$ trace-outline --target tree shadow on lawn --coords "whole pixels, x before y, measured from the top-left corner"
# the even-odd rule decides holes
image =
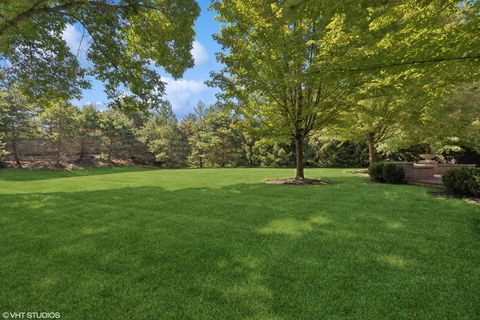
[[[131,166],[119,166],[115,167],[95,168],[75,169],[71,170],[61,169],[29,169],[7,168],[0,169],[0,180],[11,181],[27,181],[46,180],[62,178],[82,177],[89,176],[135,172],[141,172],[153,170],[161,170],[156,168],[139,167]]]
[[[61,312],[63,319],[156,319],[196,318],[201,319],[312,319],[337,317],[361,319],[472,318],[479,315],[480,271],[477,265],[480,255],[478,240],[471,226],[478,213],[470,207],[454,201],[438,201],[415,188],[399,186],[372,186],[340,184],[301,188],[255,184],[239,184],[218,188],[191,188],[169,191],[156,187],[126,188],[88,192],[0,195],[1,248],[0,278],[2,310],[53,310]]]

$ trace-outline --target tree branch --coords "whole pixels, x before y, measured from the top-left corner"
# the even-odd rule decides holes
[[[26,20],[36,15],[48,13],[57,13],[66,10],[75,8],[86,7],[90,6],[95,7],[101,10],[118,10],[138,8],[145,8],[155,10],[160,10],[159,7],[142,4],[138,2],[131,4],[122,5],[118,4],[110,4],[105,2],[95,1],[74,1],[52,7],[37,7],[45,0],[38,0],[34,5],[27,10],[23,11],[13,18],[4,22],[0,27],[0,36],[4,35],[9,29],[14,28],[21,22]]]
[[[358,68],[347,68],[331,69],[332,71],[355,72],[370,71],[401,66],[416,65],[420,64],[435,63],[443,62],[447,61],[464,60],[471,60],[480,59],[480,54],[475,56],[451,57],[441,57],[432,59],[424,60],[411,61],[401,62],[383,65],[376,65]]]

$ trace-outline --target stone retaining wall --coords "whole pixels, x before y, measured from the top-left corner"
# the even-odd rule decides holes
[[[411,181],[430,180],[435,180],[435,175],[440,176],[444,174],[449,170],[457,168],[468,167],[475,167],[475,164],[442,164],[438,163],[422,164],[416,164],[412,162],[393,162],[396,164],[403,167],[406,175],[406,179]]]

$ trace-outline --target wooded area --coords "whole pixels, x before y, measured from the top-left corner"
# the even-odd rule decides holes
[[[39,0],[33,3],[26,1],[9,1],[0,8],[0,60],[4,61],[0,76],[1,91],[0,144],[7,148],[0,153],[20,166],[22,154],[32,155],[22,140],[35,139],[42,142],[34,153],[55,154],[55,163],[81,162],[93,156],[107,161],[131,159],[164,167],[247,166],[297,166],[296,179],[305,178],[303,166],[365,166],[365,145],[368,145],[368,161],[414,159],[422,152],[436,152],[451,160],[451,154],[479,152],[480,146],[479,75],[480,71],[479,6],[477,1],[409,1],[385,3],[381,1],[248,1],[236,0],[214,1],[212,7],[221,26],[220,32],[213,36],[223,49],[216,55],[222,69],[211,74],[210,85],[220,89],[217,102],[208,107],[200,104],[195,113],[177,121],[165,96],[165,83],[159,75],[159,67],[177,78],[193,64],[191,51],[194,34],[193,23],[199,12],[194,1],[62,1]],[[106,110],[95,110],[93,106],[74,107],[69,101],[90,86],[91,75],[103,81],[110,101]],[[84,62],[68,48],[60,33],[72,22],[82,28],[88,45]]]

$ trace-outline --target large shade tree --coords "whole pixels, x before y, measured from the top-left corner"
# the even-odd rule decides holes
[[[87,75],[91,75],[105,82],[106,92],[110,98],[114,98],[122,91],[126,90],[146,101],[162,95],[164,91],[164,84],[153,66],[162,67],[174,77],[180,77],[185,69],[194,65],[190,52],[194,35],[192,27],[200,9],[194,0],[2,0],[0,7],[0,79],[3,84],[11,82],[20,83],[23,90],[29,97],[48,100],[53,98],[66,99],[79,96],[82,88],[87,88],[89,84]],[[86,57],[87,62],[79,63],[78,52],[71,52],[62,35],[68,24],[82,31],[82,41],[88,42]]]
[[[395,74],[401,84],[420,76],[427,83],[431,72],[435,68],[434,75],[447,72],[452,75],[470,73],[478,76],[478,63],[475,59],[480,57],[479,40],[475,35],[478,30],[478,4],[471,0],[460,5],[451,1],[403,1],[399,2],[371,1],[317,1],[225,0],[214,2],[213,8],[218,12],[217,18],[222,24],[221,33],[215,37],[225,50],[217,56],[226,66],[221,72],[213,75],[212,83],[224,89],[225,97],[246,101],[255,93],[265,98],[262,104],[252,106],[276,128],[292,139],[296,146],[296,179],[304,179],[303,158],[303,144],[306,137],[316,131],[329,126],[345,105],[345,99],[351,96],[355,91],[373,78]],[[253,104],[239,103],[244,106]]]
[[[414,145],[422,146],[424,152],[429,153],[433,152],[440,153],[446,153],[460,151],[465,147],[480,151],[480,87],[478,82],[463,84],[456,87],[450,95],[446,96],[441,96],[435,99],[423,110],[419,108],[411,118],[408,126],[403,126],[399,132],[381,146],[387,152],[395,152],[400,149],[404,149]]]
[[[239,105],[255,108],[260,106],[247,102],[254,92],[264,98],[260,112],[282,135],[290,137],[295,143],[296,153],[296,179],[304,179],[303,156],[303,146],[305,138],[314,131],[330,121],[337,111],[336,97],[347,94],[351,87],[342,82],[335,74],[319,72],[319,66],[323,65],[327,56],[339,50],[350,42],[336,25],[344,23],[342,17],[336,17],[304,14],[292,16],[279,3],[272,1],[243,1],[229,0],[215,3],[214,7],[218,13],[218,19],[223,25],[221,33],[216,37],[227,53],[219,54],[219,60],[227,65],[223,72],[213,75],[213,83],[223,88],[226,94],[243,101]]]

